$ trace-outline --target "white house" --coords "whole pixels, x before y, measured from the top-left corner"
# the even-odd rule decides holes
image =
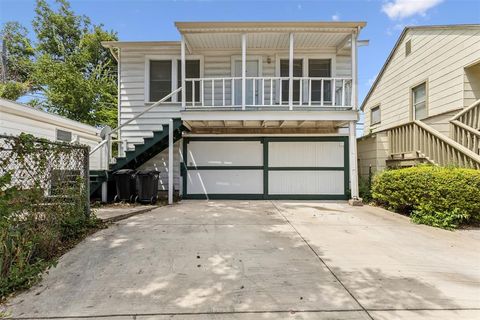
[[[17,136],[23,133],[27,133],[39,138],[44,138],[52,141],[75,142],[89,146],[93,150],[101,141],[99,129],[73,120],[24,105],[19,103],[4,99],[0,99],[0,134]],[[95,168],[101,165],[101,153],[97,152],[90,157],[90,168]]]
[[[184,198],[235,199],[339,199],[358,198],[355,125],[358,118],[357,101],[357,39],[365,22],[176,22],[181,41],[125,42],[103,42],[104,46],[110,49],[118,61],[119,126],[97,150],[105,148],[111,153],[110,146],[114,140],[119,142],[121,157],[112,160],[103,168],[110,172],[123,168],[156,168],[162,172],[160,188],[169,191],[170,201],[175,188]],[[92,186],[92,190],[99,187],[99,183]]]
[[[388,167],[409,166],[422,162],[428,162],[440,165],[452,165],[466,167],[480,168],[480,24],[472,25],[415,26],[405,28],[368,93],[361,107],[365,114],[365,136],[358,140],[360,171],[361,175],[368,176],[370,166],[374,172]]]

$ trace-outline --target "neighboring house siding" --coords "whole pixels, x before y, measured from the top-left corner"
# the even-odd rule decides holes
[[[428,109],[429,117],[442,114],[450,111],[465,107],[471,99],[464,100],[464,90],[466,86],[465,67],[476,61],[480,61],[480,28],[423,28],[407,30],[406,35],[396,51],[365,105],[365,133],[370,132],[370,108],[381,103],[382,123],[375,127],[375,132],[410,121],[411,117],[410,110],[410,91],[412,87],[427,80]],[[405,43],[409,39],[412,44],[412,52],[406,58],[405,53]]]
[[[0,134],[17,136],[23,133],[30,134],[38,138],[44,138],[52,141],[56,141],[56,131],[58,129],[72,133],[72,140],[78,140],[79,143],[86,145],[93,149],[101,140],[99,136],[99,130],[93,127],[87,126],[69,119],[62,118],[56,115],[49,114],[38,110],[28,110],[31,112],[25,112],[21,109],[30,107],[19,105],[14,110],[7,106],[3,106],[0,102]],[[90,168],[95,169],[100,166],[101,154],[97,151],[90,159]],[[8,102],[9,105],[15,104],[12,102]]]

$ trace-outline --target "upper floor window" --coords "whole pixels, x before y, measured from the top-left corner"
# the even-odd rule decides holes
[[[426,84],[425,82],[413,88],[412,89],[412,107],[413,119],[416,120],[420,120],[425,118],[428,116],[426,98]]]
[[[172,92],[172,60],[151,60],[150,63],[150,73],[149,94],[150,92],[149,101],[156,102]]]
[[[411,40],[408,40],[405,44],[405,56],[407,56],[411,53],[412,49],[411,44]]]
[[[186,67],[185,69],[186,75],[186,79],[200,78],[200,60],[186,60],[185,63]],[[195,100],[196,102],[200,101],[200,82],[195,80],[195,88],[193,88],[193,82],[189,81],[185,83],[186,88],[185,93],[187,102],[192,102],[193,93],[195,96]],[[177,59],[177,88],[181,87],[181,61]],[[182,96],[180,92],[176,101],[181,101]]]
[[[381,122],[381,115],[380,106],[376,106],[371,109],[371,125],[373,125],[377,124]]]
[[[58,129],[56,131],[56,140],[59,141],[66,142],[70,143],[72,140],[72,132]]]
[[[169,94],[176,89],[181,87],[181,61],[176,59],[169,59],[165,60],[149,60],[149,102],[156,102]],[[200,60],[186,60],[186,78],[188,79],[200,77]],[[186,82],[186,101],[192,101],[193,91],[192,82]],[[200,96],[200,83],[195,81],[195,100],[199,102]],[[174,99],[173,101],[181,102],[181,92]],[[172,101],[172,98],[165,100],[168,101]]]
[[[293,77],[302,77],[303,73],[303,59],[293,59]],[[289,59],[280,59],[280,77],[289,77]],[[282,81],[282,94],[281,101],[285,102],[289,102],[289,80],[286,79]],[[300,80],[293,80],[293,101],[299,101],[300,95]]]

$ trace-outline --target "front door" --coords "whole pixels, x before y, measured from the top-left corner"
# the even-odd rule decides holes
[[[246,84],[246,105],[258,105],[259,89],[258,85],[260,82],[253,79],[247,79]],[[246,60],[246,77],[259,77],[259,60]],[[240,79],[234,81],[235,85],[235,105],[242,105],[242,90],[241,86],[242,82]],[[242,77],[242,60],[235,60],[234,73],[234,77]],[[255,82],[255,90],[254,87],[254,80]]]

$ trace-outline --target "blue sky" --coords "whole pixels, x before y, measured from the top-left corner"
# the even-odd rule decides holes
[[[327,21],[335,20],[344,21],[367,21],[367,26],[363,31],[360,38],[370,40],[370,46],[359,48],[359,98],[361,102],[379,71],[404,26],[409,25],[424,25],[480,23],[480,1],[466,0],[383,0],[348,1],[344,0],[330,1],[317,0],[305,1],[283,0],[258,1],[179,0],[71,0],[72,8],[78,13],[87,15],[96,23],[103,23],[107,29],[118,31],[120,40],[178,40],[179,36],[174,26],[174,21]],[[30,28],[34,15],[35,0],[0,0],[0,22],[15,20]]]

